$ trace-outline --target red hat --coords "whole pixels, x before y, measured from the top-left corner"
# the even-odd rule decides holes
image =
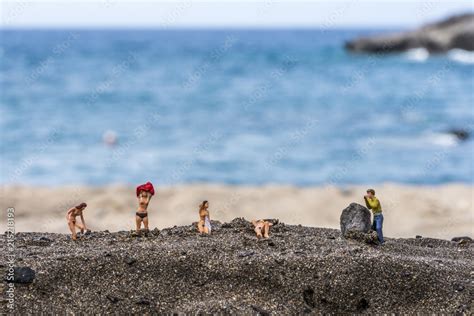
[[[143,191],[150,192],[152,196],[155,194],[154,188],[152,183],[151,182],[146,182],[148,183],[140,185],[136,188],[136,192],[137,198],[142,190]]]

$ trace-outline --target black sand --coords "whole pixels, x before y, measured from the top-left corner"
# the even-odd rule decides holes
[[[192,313],[298,314],[303,313],[368,313],[387,312],[410,313],[421,312],[470,313],[472,297],[473,257],[473,243],[460,244],[450,241],[425,238],[403,239],[388,239],[384,246],[375,246],[341,238],[339,230],[286,225],[281,223],[274,226],[271,240],[257,241],[248,222],[236,218],[232,223],[224,224],[214,223],[215,229],[212,236],[197,236],[194,226],[185,226],[149,232],[148,236],[134,237],[128,232],[94,232],[78,241],[72,242],[69,235],[38,233],[17,233],[16,238],[17,267],[30,267],[36,271],[36,277],[31,284],[15,284],[15,310],[17,314],[34,313],[101,313],[137,313],[144,314],[181,312]],[[3,269],[7,268],[6,258],[0,258],[0,264]],[[0,313],[9,312],[3,299]]]

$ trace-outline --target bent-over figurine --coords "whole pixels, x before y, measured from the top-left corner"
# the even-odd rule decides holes
[[[84,219],[83,215],[83,211],[87,206],[87,204],[83,202],[76,206],[69,209],[67,212],[66,218],[68,222],[69,229],[71,230],[72,236],[72,240],[77,240],[76,227],[80,229],[81,234],[85,234],[83,233],[88,230],[87,229]],[[81,222],[81,224],[78,223],[76,219],[77,216],[80,216]]]

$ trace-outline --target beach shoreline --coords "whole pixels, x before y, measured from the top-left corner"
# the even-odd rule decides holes
[[[260,218],[276,218],[288,224],[339,229],[339,218],[343,209],[353,202],[364,205],[363,196],[368,186],[364,185],[346,186],[342,188],[333,186],[299,187],[287,185],[239,186],[216,184],[189,184],[163,187],[158,186],[156,195],[152,198],[149,209],[150,228],[162,228],[178,225],[187,225],[197,220],[198,205],[204,200],[210,200],[210,214],[212,219],[224,222],[237,217],[243,217],[247,219]],[[15,231],[20,232],[37,232],[68,233],[65,216],[69,208],[82,202],[87,202],[88,206],[84,213],[87,226],[94,231],[104,230],[117,231],[134,229],[134,215],[137,205],[134,186],[118,184],[96,187],[79,185],[75,186],[48,187],[40,186],[1,186],[1,206],[4,211],[9,207],[15,208]],[[414,237],[418,235],[436,238],[449,239],[456,236],[472,236],[474,186],[463,184],[451,184],[432,186],[417,186],[401,184],[386,183],[374,187],[377,196],[381,202],[385,217],[384,234],[391,237]],[[6,221],[2,221],[0,229],[6,231]]]

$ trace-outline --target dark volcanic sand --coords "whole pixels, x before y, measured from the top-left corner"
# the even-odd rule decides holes
[[[93,232],[82,240],[73,242],[68,235],[39,233],[18,233],[16,237],[17,267],[29,266],[37,272],[33,284],[15,284],[16,313],[20,314],[31,313],[158,313],[162,312],[280,314],[318,313],[433,312],[470,312],[472,294],[473,244],[459,244],[449,241],[425,238],[409,239],[388,239],[384,247],[369,245],[353,240],[342,239],[338,230],[285,225],[281,223],[274,226],[270,240],[257,241],[248,222],[238,219],[226,224],[215,223],[212,236],[197,236],[194,225],[151,231],[147,237],[132,237],[129,232]],[[2,301],[0,313],[10,312]],[[2,269],[7,267],[6,258],[0,258]]]

